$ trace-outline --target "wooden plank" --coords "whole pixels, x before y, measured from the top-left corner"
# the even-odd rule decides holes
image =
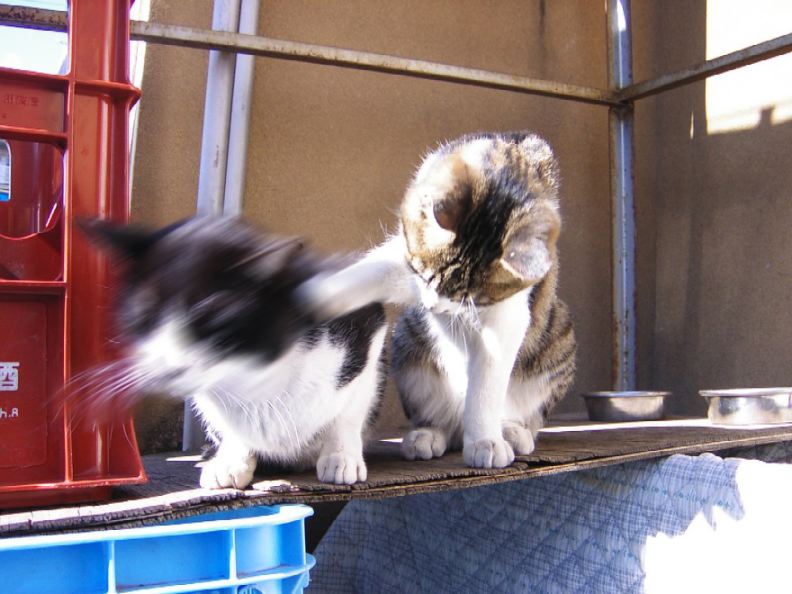
[[[144,460],[150,480],[148,485],[116,489],[113,501],[99,505],[0,514],[0,536],[138,526],[209,512],[248,506],[284,503],[312,503],[383,498],[461,489],[557,474],[679,454],[695,454],[788,441],[792,441],[792,425],[753,427],[712,426],[705,419],[632,424],[596,425],[591,424],[549,428],[542,431],[536,452],[529,456],[521,457],[509,468],[489,470],[466,468],[459,452],[452,452],[436,460],[411,462],[401,459],[398,441],[386,439],[374,442],[367,453],[369,475],[368,482],[351,486],[328,485],[318,482],[312,470],[299,473],[285,473],[261,468],[251,489],[206,490],[197,488],[200,456],[186,456],[181,453],[150,456]]]

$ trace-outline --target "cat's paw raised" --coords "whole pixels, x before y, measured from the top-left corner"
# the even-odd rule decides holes
[[[420,428],[411,431],[405,436],[402,442],[401,449],[403,457],[408,460],[429,460],[435,457],[439,457],[443,455],[447,448],[447,442],[444,434],[439,430],[432,428]]]
[[[478,468],[502,468],[511,464],[514,460],[515,455],[511,445],[501,438],[497,438],[485,439],[487,438],[474,441],[466,442],[463,449],[463,457],[464,461],[468,466]]]
[[[365,481],[367,477],[367,469],[364,461],[361,455],[355,455],[344,452],[334,452],[330,454],[324,454],[320,456],[316,464],[317,476],[321,482],[339,484],[346,484],[350,485],[360,481]]]
[[[243,489],[251,483],[255,472],[257,460],[255,456],[240,458],[232,458],[217,456],[203,465],[200,477],[200,486],[208,489],[229,488]]]
[[[516,423],[507,422],[503,424],[503,429],[502,431],[504,440],[510,444],[513,450],[516,455],[529,455],[535,450],[535,442],[532,434],[530,430]]]

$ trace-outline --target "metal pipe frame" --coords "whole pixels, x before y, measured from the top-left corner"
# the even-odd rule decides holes
[[[787,53],[792,52],[792,34],[784,35],[669,74],[630,85],[616,91],[568,84],[385,55],[234,33],[228,33],[146,22],[131,21],[131,39],[158,44],[221,51],[382,72],[545,96],[608,106],[619,105],[653,95],[735,69]],[[0,4],[0,25],[20,27],[41,30],[66,32],[66,12]]]
[[[211,31],[136,21],[131,22],[131,39],[152,43],[259,56],[442,81],[607,106],[609,110],[611,200],[612,210],[613,318],[613,384],[615,389],[633,389],[636,383],[635,318],[635,222],[633,188],[633,106],[635,101],[761,61],[792,52],[792,34],[784,35],[681,70],[637,83],[632,82],[629,0],[607,0],[608,84],[607,90],[392,56],[228,32]],[[63,12],[0,4],[0,25],[55,31],[66,31],[67,15]]]
[[[228,144],[232,97],[235,72],[235,54],[227,51],[211,50],[209,54],[202,137],[197,197],[197,213],[205,215],[220,215],[223,211],[223,202],[227,165]],[[214,0],[212,25],[213,29],[224,31],[237,31],[239,22],[240,0]]]
[[[613,97],[623,101],[634,101],[683,86],[720,74],[788,53],[792,50],[792,33],[790,33],[695,65],[686,69],[660,76],[656,78],[629,85],[615,93]]]
[[[253,94],[255,63],[255,57],[250,55],[237,55],[232,96],[231,113],[228,137],[228,150],[223,203],[223,214],[229,216],[238,216],[242,215],[246,170],[250,114]],[[239,33],[253,35],[257,34],[260,6],[260,0],[240,0]]]
[[[614,390],[634,390],[636,383],[636,334],[635,249],[635,215],[633,189],[634,154],[634,110],[632,102],[626,102],[622,105],[609,108],[609,159],[612,229],[612,290],[613,366],[612,381]],[[630,8],[629,0],[608,0],[606,5],[608,62],[608,84],[614,95],[632,83]]]

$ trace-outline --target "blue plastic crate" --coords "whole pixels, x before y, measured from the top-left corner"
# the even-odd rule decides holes
[[[305,553],[304,520],[314,512],[304,504],[247,508],[192,517],[149,527],[68,534],[48,535],[0,539],[0,592],[4,594],[87,594],[132,593],[160,594],[192,592],[210,594],[273,594],[302,592],[309,582],[309,571],[315,564],[314,557]]]

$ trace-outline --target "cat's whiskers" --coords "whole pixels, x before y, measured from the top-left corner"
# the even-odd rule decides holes
[[[455,343],[459,342],[457,338],[457,331],[464,345],[465,341],[465,334],[464,327],[459,328],[464,324],[464,320],[461,315],[462,313],[463,302],[460,302],[454,312],[448,317],[449,321],[448,328],[452,339]],[[466,344],[465,349],[466,351]]]
[[[467,296],[462,300],[467,303],[468,320],[472,328],[477,329],[481,328],[481,321],[479,315],[478,309],[472,297]]]
[[[286,415],[291,423],[294,433],[295,443],[298,449],[302,448],[296,423],[289,409],[281,398],[277,394],[273,393],[271,396],[279,403],[283,411]],[[293,400],[293,396],[288,392],[284,390],[284,395]]]
[[[463,349],[466,359],[468,356],[467,333],[464,325],[466,321],[465,314],[464,306],[465,302],[464,296],[460,302],[459,306],[455,315],[459,317],[460,323],[463,327],[461,331],[461,334]]]
[[[229,405],[240,409],[251,426],[255,425],[256,421],[256,415],[251,409],[252,403],[223,386],[216,385],[211,388],[220,401],[227,416],[230,415]]]
[[[229,411],[227,399],[234,399],[233,396],[220,386],[209,386],[208,391],[217,401],[221,406],[226,414],[228,416]]]
[[[289,431],[287,423],[274,403],[268,400],[263,402],[272,412],[275,416],[281,428],[284,433],[285,438],[289,441],[291,441],[291,435]]]
[[[109,409],[101,410],[109,404],[118,403],[124,408],[131,408],[139,398],[138,394],[131,393],[129,388],[142,387],[151,378],[152,374],[141,366],[128,359],[123,359],[92,368],[75,375],[64,388],[67,396],[60,402],[61,412],[67,400],[72,403],[72,410],[71,421],[75,423],[81,423],[90,415],[98,413],[101,417]]]
[[[260,425],[261,419],[261,415],[254,409],[258,408],[258,404],[250,401],[240,396],[224,386],[216,384],[210,387],[209,390],[219,402],[223,408],[226,416],[231,416],[229,406],[233,406],[242,412],[244,417],[250,426],[253,427]],[[288,415],[293,427],[294,433],[291,432],[289,425],[278,407],[273,402],[267,401],[263,402],[272,412],[286,438],[290,441],[294,438],[298,447],[300,446],[300,442],[297,432],[296,425],[290,415],[288,409],[282,401],[275,395],[273,395],[279,402]]]

